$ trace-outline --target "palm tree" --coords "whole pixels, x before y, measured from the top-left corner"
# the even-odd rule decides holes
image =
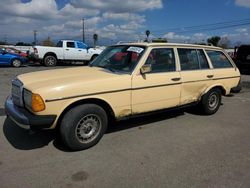
[[[98,34],[94,33],[96,34],[93,34],[94,46],[95,47],[97,43],[98,39]]]
[[[150,34],[150,31],[148,30],[147,29],[145,33],[147,37],[146,41],[148,42],[149,41],[148,38]]]

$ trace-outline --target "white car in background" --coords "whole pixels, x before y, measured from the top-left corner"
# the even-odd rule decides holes
[[[46,66],[55,66],[60,62],[78,62],[80,61],[85,62],[89,62],[96,58],[103,50],[104,49],[98,48],[92,48],[88,47],[85,43],[79,41],[69,40],[62,40],[57,43],[56,47],[38,46],[34,46],[33,59],[37,60]]]

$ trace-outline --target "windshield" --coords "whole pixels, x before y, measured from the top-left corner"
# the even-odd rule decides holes
[[[132,72],[136,66],[145,50],[145,47],[139,46],[120,45],[118,46],[111,46],[105,49],[90,65],[91,66],[104,68],[109,70],[113,72],[117,72],[132,73]]]

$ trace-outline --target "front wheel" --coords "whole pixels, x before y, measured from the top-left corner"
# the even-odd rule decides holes
[[[99,142],[105,132],[107,128],[108,120],[107,115],[104,109],[97,105],[93,104],[83,104],[71,109],[67,112],[63,118],[61,123],[60,130],[62,140],[70,149],[75,150],[81,150],[86,149],[93,146]]]
[[[201,104],[202,109],[205,114],[209,115],[213,114],[217,112],[220,106],[221,102],[221,90],[217,88],[214,88],[209,91],[202,97]]]

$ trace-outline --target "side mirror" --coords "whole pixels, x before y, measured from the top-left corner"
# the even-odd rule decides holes
[[[141,74],[145,74],[151,72],[152,71],[151,64],[144,64],[141,68],[140,70]]]

